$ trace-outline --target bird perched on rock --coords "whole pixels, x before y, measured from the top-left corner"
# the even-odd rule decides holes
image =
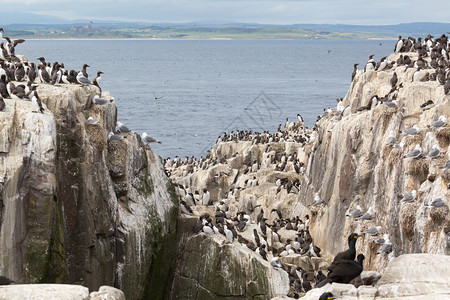
[[[382,228],[381,226],[377,226],[369,228],[362,232],[364,233],[371,234],[369,235],[375,236],[379,234]]]
[[[437,198],[433,200],[429,203],[427,207],[441,207],[445,205],[445,204],[444,200],[440,197],[438,198]]]
[[[416,190],[412,190],[412,191],[406,194],[400,201],[401,202],[410,202],[414,200],[416,196]]]
[[[369,209],[360,217],[356,219],[359,220],[371,220],[373,217],[371,211],[372,208],[370,206]]]
[[[426,157],[429,158],[434,158],[438,156],[439,156],[440,152],[439,147],[436,143],[429,152]]]
[[[334,259],[334,261],[338,260],[339,259],[354,260],[356,255],[356,242],[358,238],[361,236],[355,233],[353,233],[349,235],[348,240],[348,244],[349,248],[346,250],[337,254]]]
[[[450,160],[447,160],[446,164],[440,169],[445,170],[450,169]]]
[[[363,262],[366,257],[362,254],[358,254],[357,261],[344,259],[335,260],[332,264],[328,269],[329,271],[326,279],[316,285],[316,287],[321,287],[329,283],[335,282],[338,283],[349,283],[353,279],[361,274],[363,270]]]
[[[193,212],[190,206],[183,200],[181,200],[180,203],[180,208],[182,212],[186,214],[190,214],[193,213]]]
[[[422,154],[422,150],[420,145],[418,144],[416,144],[416,147],[403,158],[417,158]]]
[[[358,206],[357,204],[357,208],[356,209],[352,211],[348,214],[345,216],[356,218],[361,216],[362,214],[362,210],[359,204]]]
[[[413,135],[417,135],[420,130],[420,129],[417,124],[415,124],[410,128],[406,129],[402,131],[402,134]]]
[[[332,293],[330,292],[326,292],[324,293],[320,296],[319,300],[331,300],[335,299]]]
[[[389,253],[392,251],[392,244],[389,239],[389,235],[386,235],[384,239],[384,243],[383,244],[378,251],[377,254],[386,253],[388,254]]]
[[[161,144],[161,141],[158,141],[153,138],[149,136],[148,135],[145,131],[142,135],[142,140],[148,144],[152,143],[156,143]]]
[[[98,124],[98,121],[93,118],[94,117],[90,117],[86,120],[86,124],[89,125],[94,125]]]
[[[433,121],[429,126],[430,128],[434,128],[441,127],[445,125],[447,120],[445,116],[441,115],[443,116],[440,116],[438,120]]]
[[[104,105],[112,102],[112,101],[101,98],[97,95],[95,95],[92,100],[92,103],[98,105]]]
[[[278,258],[279,257],[273,257],[270,263],[274,268],[283,268],[283,264],[281,262]]]
[[[324,202],[323,198],[322,200],[321,197],[320,198],[319,193],[316,192],[314,195],[314,198],[311,204],[312,206],[316,206]]]
[[[129,128],[122,123],[118,121],[116,125],[117,127],[118,132],[123,133],[129,133],[132,131]]]

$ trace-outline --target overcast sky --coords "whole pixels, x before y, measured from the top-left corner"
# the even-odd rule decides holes
[[[272,24],[318,23],[343,24],[382,25],[416,22],[450,22],[450,0],[333,0],[293,0],[289,1],[279,0],[136,0],[0,0],[1,11],[19,11],[56,16],[71,20],[82,19],[129,21],[164,22],[194,22],[213,23],[246,22]]]

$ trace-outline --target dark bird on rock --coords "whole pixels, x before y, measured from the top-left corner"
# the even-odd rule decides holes
[[[398,79],[397,75],[394,71],[393,76],[390,80],[391,87],[395,88],[394,87],[396,86]]]
[[[348,240],[348,244],[349,248],[346,251],[340,252],[335,256],[334,261],[341,259],[350,260],[354,261],[356,254],[356,242],[358,238],[361,236],[355,233],[353,233],[349,235]]]
[[[303,289],[305,292],[305,293],[311,290],[312,289],[311,284],[308,278],[308,274],[304,272],[302,280],[302,285]]]
[[[349,283],[353,279],[360,275],[363,270],[363,262],[365,258],[363,254],[358,254],[357,261],[344,259],[335,260],[332,264],[328,269],[329,271],[326,279],[316,285],[316,287],[321,287],[329,283],[335,282],[338,283]]]
[[[353,82],[355,75],[356,77],[357,69],[358,64],[354,64],[354,69],[352,75],[352,80]]]
[[[331,300],[335,299],[332,293],[331,292],[328,292],[324,293],[320,296],[319,300]]]

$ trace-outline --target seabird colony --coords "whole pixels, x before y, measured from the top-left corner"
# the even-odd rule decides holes
[[[22,101],[31,101],[33,109],[32,112],[44,114],[45,110],[42,102],[39,96],[38,89],[40,84],[48,84],[56,86],[65,85],[89,85],[97,87],[98,93],[92,98],[92,104],[97,105],[106,105],[114,102],[112,100],[101,98],[102,92],[100,85],[102,71],[98,71],[96,77],[90,81],[87,69],[89,64],[83,64],[81,71],[70,70],[66,69],[64,63],[54,62],[53,64],[49,62],[43,57],[36,58],[41,62],[37,65],[33,62],[25,61],[15,54],[15,46],[26,41],[22,39],[12,40],[8,37],[3,35],[3,28],[0,28],[0,112],[7,108],[7,104],[4,99],[10,99]],[[126,138],[127,134],[135,134],[129,128],[117,121],[117,132],[107,136],[111,140],[119,140]],[[154,143],[162,143],[152,138],[145,131],[140,139],[147,144]],[[86,121],[86,125],[95,126],[100,122],[90,117]]]
[[[190,184],[189,176],[203,170],[217,170],[216,166],[226,166],[226,172],[222,171],[214,175],[214,181],[219,183],[221,177],[232,176],[232,162],[242,154],[238,152],[230,156],[217,157],[209,151],[205,157],[166,158],[164,162],[166,174],[175,178],[177,194],[180,198],[182,214],[199,215],[193,234],[216,234],[225,236],[227,243],[239,243],[270,263],[273,268],[288,272],[291,286],[291,295],[296,297],[299,293],[308,291],[314,285],[321,286],[331,282],[348,283],[363,271],[364,254],[360,254],[356,257],[356,240],[363,235],[367,235],[378,248],[377,255],[389,255],[393,250],[393,245],[389,238],[388,229],[381,226],[367,227],[361,234],[353,233],[348,237],[349,250],[337,254],[326,275],[281,263],[280,257],[295,253],[312,257],[320,256],[320,249],[313,243],[313,239],[309,231],[309,216],[285,216],[279,209],[274,208],[270,211],[264,211],[257,199],[238,210],[232,200],[239,199],[239,193],[263,184],[269,189],[269,182],[262,182],[255,176],[258,170],[271,169],[276,173],[276,180],[273,184],[277,187],[277,193],[294,194],[299,192],[301,175],[306,171],[303,163],[293,154],[273,152],[278,142],[291,142],[298,143],[302,146],[315,142],[319,135],[317,126],[307,129],[304,125],[302,117],[298,115],[299,122],[289,122],[287,118],[283,128],[281,123],[275,133],[239,130],[219,136],[215,145],[246,142],[252,145],[266,145],[263,155],[263,161],[247,161],[244,170],[240,169],[226,197],[213,200],[207,188],[193,188]],[[402,114],[403,99],[398,99],[398,92],[403,86],[403,76],[397,76],[408,69],[416,69],[410,81],[414,82],[437,81],[443,87],[445,96],[450,93],[450,77],[448,56],[450,48],[447,36],[443,35],[435,39],[430,35],[423,40],[410,38],[404,40],[400,38],[395,47],[395,52],[402,53],[396,61],[391,61],[385,56],[377,63],[372,55],[362,71],[357,69],[358,64],[354,65],[352,81],[363,72],[379,72],[394,71],[389,83],[392,89],[385,95],[373,95],[368,104],[357,108],[356,114],[373,109],[384,109],[393,114]],[[432,147],[424,145],[429,151],[424,153],[420,142],[414,149],[403,149],[406,141],[426,132],[438,130],[447,125],[448,116],[439,116],[425,128],[420,128],[416,125],[401,131],[392,130],[385,144],[404,153],[400,157],[406,160],[425,159],[429,160],[445,155],[437,143]],[[317,121],[325,117],[333,118],[334,123],[351,114],[350,107],[344,105],[343,98],[339,98],[337,108],[327,108]],[[359,205],[348,211],[347,216],[357,222],[364,222],[378,219],[372,213],[372,207],[364,209]],[[416,190],[404,191],[404,196],[399,195],[398,203],[404,205],[415,200],[419,194]],[[312,211],[315,207],[326,207],[328,201],[320,196],[321,191],[317,191],[309,205]],[[431,209],[445,205],[444,197],[438,197],[426,206]],[[425,111],[435,105],[431,100],[420,106]],[[442,172],[450,168],[450,160],[441,168]],[[331,299],[332,295],[324,294],[321,299]],[[269,218],[274,221],[268,223]]]

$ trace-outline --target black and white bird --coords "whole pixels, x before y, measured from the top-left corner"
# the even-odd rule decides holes
[[[101,79],[101,74],[105,74],[103,72],[99,71],[98,70],[97,75],[94,79],[93,82],[93,84],[99,88],[100,91],[100,95],[102,92],[100,85]]]
[[[281,269],[283,268],[283,264],[281,262],[278,257],[273,257],[270,263],[274,268],[281,268]]]
[[[43,114],[44,113],[44,109],[42,105],[42,103],[37,93],[38,92],[34,92],[32,97],[31,100],[33,106],[35,110],[35,112],[39,112]]]

